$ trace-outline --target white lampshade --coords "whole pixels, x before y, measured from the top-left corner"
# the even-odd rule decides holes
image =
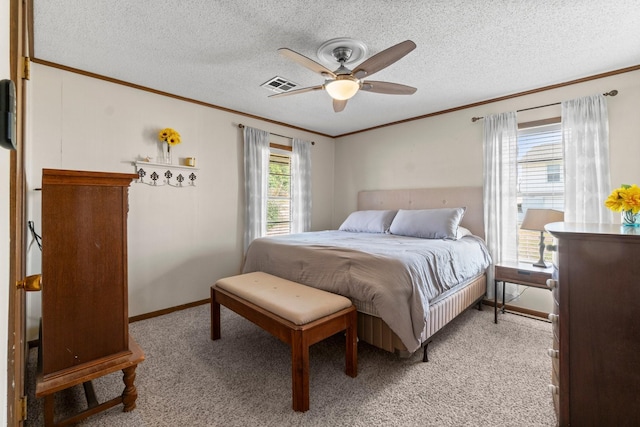
[[[359,83],[356,79],[348,78],[342,79],[337,79],[330,82],[325,85],[325,89],[332,98],[336,100],[347,100],[351,98],[356,94],[360,87]]]
[[[521,226],[522,229],[537,231],[544,231],[544,225],[554,222],[560,222],[564,220],[564,215],[562,211],[550,209],[538,209],[528,208],[523,219]]]

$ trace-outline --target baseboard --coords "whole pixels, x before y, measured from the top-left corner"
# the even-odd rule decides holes
[[[129,318],[129,323],[152,318],[160,316],[174,312],[210,303],[210,298],[205,299],[185,304],[164,309],[140,315],[134,316]],[[39,346],[39,339],[27,341],[28,349],[35,348]]]
[[[135,316],[129,317],[129,323],[131,323],[156,317],[160,316],[174,312],[183,310],[210,303],[210,298],[205,299],[197,301],[156,311]]]

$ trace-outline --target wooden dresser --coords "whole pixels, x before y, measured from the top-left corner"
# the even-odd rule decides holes
[[[548,354],[552,357],[552,391],[559,426],[640,426],[640,310],[640,229],[615,225],[552,223],[545,228],[558,239],[557,280],[549,280],[555,300],[554,314],[550,315],[553,325],[554,343]]]
[[[82,383],[87,391],[88,410],[73,418],[73,422],[107,408],[123,402],[125,411],[135,408],[136,390],[133,384],[136,366],[144,359],[144,353],[128,334],[127,240],[128,186],[138,175],[44,169],[42,180],[42,314],[40,336],[39,370],[35,396],[45,398],[45,425],[54,425],[54,393]],[[125,387],[123,393],[110,401],[98,405],[90,380],[119,370],[123,370]]]

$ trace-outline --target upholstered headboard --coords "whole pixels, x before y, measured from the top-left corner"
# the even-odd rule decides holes
[[[473,234],[485,238],[483,214],[483,187],[443,187],[441,188],[431,188],[396,190],[382,190],[362,191],[358,192],[358,210],[389,209],[431,209],[449,207],[467,207],[460,226],[468,228]]]

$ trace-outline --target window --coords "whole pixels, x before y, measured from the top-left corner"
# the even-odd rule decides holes
[[[547,182],[560,182],[561,178],[561,165],[559,164],[550,164],[548,165],[547,166]]]
[[[283,150],[271,149],[269,160],[269,173],[267,199],[267,235],[272,235],[289,234],[291,229],[291,154]]]
[[[526,210],[530,208],[536,208],[564,210],[564,168],[560,119],[556,118],[552,122],[541,123],[519,124],[517,147],[518,158],[517,173],[518,227],[522,222]],[[518,259],[522,261],[538,261],[540,232],[519,229],[518,238]],[[545,244],[551,244],[551,237],[545,231]],[[551,252],[545,251],[545,257],[547,261],[551,261]]]

